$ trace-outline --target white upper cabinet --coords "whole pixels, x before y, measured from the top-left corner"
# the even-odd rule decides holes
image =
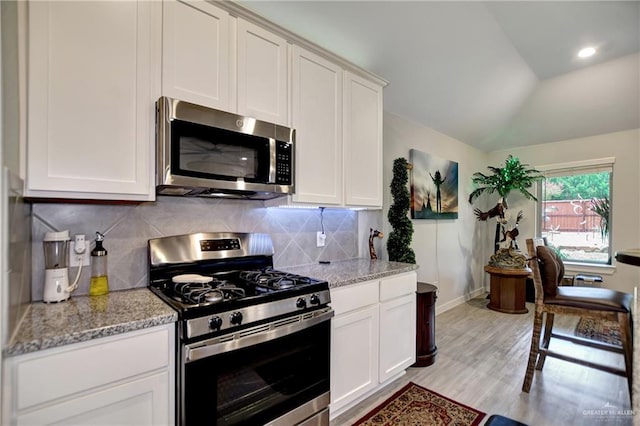
[[[141,0],[137,1],[32,1],[28,3],[27,42],[27,102],[26,197],[146,201],[155,199],[155,103],[161,95],[294,128],[296,132],[295,194],[291,199],[294,203],[340,207],[382,207],[382,80],[276,27],[232,2],[210,2],[202,0],[165,0],[161,2]]]
[[[321,57],[298,46],[293,46],[292,125],[296,130],[296,192],[292,199],[295,203],[335,206],[382,208],[382,128],[383,112],[382,84],[359,76]]]
[[[285,126],[289,125],[288,94],[288,44],[285,39],[274,34],[243,19],[237,18],[237,110],[238,114],[252,117]]]
[[[345,204],[353,206],[382,207],[382,154],[383,150],[382,139],[383,118],[382,107],[383,103],[381,86],[345,70],[344,85],[344,120],[343,124],[344,134],[344,168]]]
[[[159,45],[161,8],[154,2],[47,2],[35,1],[29,3],[28,33],[28,123],[26,196],[35,197],[128,200],[151,200],[155,198],[153,175],[155,106],[152,100],[159,92]]]
[[[296,192],[293,197],[293,202],[316,203],[326,205],[341,205],[343,194],[342,167],[342,69],[335,64],[298,46],[293,46],[292,105],[292,125],[296,130]]]
[[[231,111],[234,105],[231,56],[230,17],[227,12],[205,1],[187,1],[165,0],[163,4],[163,26],[162,95],[213,108]]]
[[[162,95],[283,125],[289,125],[288,97],[288,44],[285,39],[241,18],[232,17],[227,11],[208,2],[187,0],[164,0],[163,26]]]

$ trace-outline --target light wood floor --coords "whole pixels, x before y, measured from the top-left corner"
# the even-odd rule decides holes
[[[436,316],[435,328],[438,353],[434,365],[422,368],[409,368],[406,374],[389,385],[381,391],[365,400],[332,421],[331,426],[350,425],[410,381],[486,413],[483,424],[491,414],[499,414],[533,426],[632,425],[634,419],[628,414],[631,407],[625,378],[548,357],[542,372],[536,371],[530,394],[521,392],[531,340],[533,304],[527,303],[529,314],[513,315],[495,312],[486,308],[487,301],[484,297],[474,299]],[[568,342],[552,339],[551,348],[570,352],[574,354],[585,352],[584,356],[595,361],[608,363],[623,368],[624,363],[622,355],[574,345]],[[565,329],[572,334],[577,320],[568,317],[560,318],[556,317],[556,328]]]

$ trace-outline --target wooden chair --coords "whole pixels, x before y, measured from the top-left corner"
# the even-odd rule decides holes
[[[535,290],[535,311],[530,353],[522,391],[529,393],[535,369],[542,370],[547,356],[553,357],[622,376],[627,377],[630,400],[632,389],[632,344],[631,305],[632,295],[603,288],[557,286],[564,273],[564,264],[554,251],[546,246],[544,239],[526,239],[529,256],[529,266],[532,271]],[[554,314],[577,316],[617,322],[620,328],[621,346],[602,343],[576,337],[553,333]],[[549,350],[549,344],[552,337],[567,340],[577,344],[588,346],[624,354],[625,370],[592,362],[554,351]],[[544,334],[540,345],[543,314],[546,314]]]

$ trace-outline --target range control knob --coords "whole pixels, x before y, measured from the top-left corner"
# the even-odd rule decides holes
[[[306,308],[307,304],[305,298],[301,297],[297,299],[296,303],[296,307],[302,309]]]
[[[318,295],[316,294],[312,294],[310,297],[310,303],[313,305],[319,305],[320,303],[320,299]]]
[[[222,318],[216,316],[209,319],[209,328],[214,330],[219,331],[222,325]]]
[[[230,316],[230,323],[234,325],[239,325],[242,323],[243,317],[242,313],[240,312],[233,312]]]

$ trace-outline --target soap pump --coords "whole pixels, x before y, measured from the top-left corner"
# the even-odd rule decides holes
[[[95,296],[107,294],[109,290],[107,272],[107,252],[103,245],[104,235],[99,232],[96,232],[95,248],[91,252],[92,273],[90,283],[89,293],[91,296]]]

